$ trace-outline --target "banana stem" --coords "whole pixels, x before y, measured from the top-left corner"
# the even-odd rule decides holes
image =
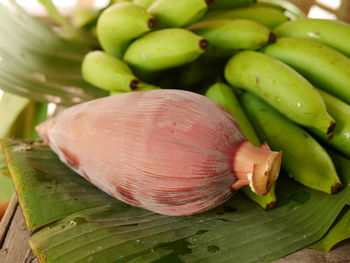
[[[253,192],[259,195],[264,195],[268,193],[278,176],[281,164],[281,152],[274,152],[264,147],[257,148],[247,141],[243,141],[238,147],[234,154],[232,170],[237,180],[231,187],[235,192],[244,186],[249,185]]]

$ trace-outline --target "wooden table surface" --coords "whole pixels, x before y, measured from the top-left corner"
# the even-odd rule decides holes
[[[17,197],[15,195],[11,201],[4,217],[0,224],[0,263],[39,263],[39,261],[32,252],[28,244],[30,233],[27,229],[22,212],[18,203]],[[330,252],[321,252],[310,249],[302,249],[290,255],[273,262],[274,263],[350,263],[350,240],[342,242],[342,243]]]

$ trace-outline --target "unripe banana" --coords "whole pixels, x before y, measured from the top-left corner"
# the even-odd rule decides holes
[[[278,5],[271,3],[267,2],[263,2],[259,1],[260,2],[253,3],[254,7],[263,7],[272,8],[277,10],[283,13],[285,10],[284,8]]]
[[[223,9],[227,10],[228,9],[232,9],[246,5],[251,4],[256,2],[256,0],[214,0],[214,2],[211,6],[210,9]]]
[[[187,29],[189,29],[208,40],[210,44],[209,52],[212,50],[217,51],[215,50],[223,51],[228,54],[232,55],[235,51],[244,49],[253,50],[259,49],[267,43],[275,41],[275,36],[268,28],[254,21],[243,19],[236,19],[234,20],[215,20],[203,21],[192,25]]]
[[[125,50],[131,41],[136,38],[141,36],[155,27],[155,20],[151,14],[147,13],[145,9],[138,5],[131,3],[118,3],[106,9],[99,18],[97,24],[97,33],[98,39],[103,49],[107,52],[121,58]]]
[[[205,14],[209,6],[214,0],[190,0],[192,1],[184,0],[157,0],[151,4],[147,10],[151,14],[153,14],[157,21],[157,28],[174,27],[183,27],[188,25],[198,20]]]
[[[225,79],[233,86],[248,90],[261,98],[290,119],[301,125],[317,129],[324,133],[330,133],[335,125],[334,119],[330,116],[326,110],[324,102],[321,96],[311,84],[296,71],[284,63],[264,54],[253,51],[242,51],[230,59],[227,64],[225,70]]]
[[[156,1],[154,0],[134,0],[132,1],[135,5],[136,4],[146,9],[154,2]]]
[[[214,59],[206,57],[204,55],[198,59],[194,62],[190,64],[180,68],[176,75],[174,73],[173,83],[175,87],[180,84],[181,87],[185,89],[195,90],[198,93],[203,93],[206,91],[201,89],[208,87],[204,87],[203,83],[208,82],[212,83],[212,82],[223,78],[223,72],[226,61],[226,59]]]
[[[122,91],[127,91],[136,90],[139,85],[139,81],[133,74],[129,67],[122,61],[117,58],[102,51],[92,51],[85,56],[82,65],[82,73],[84,80],[93,85],[99,88],[107,90]]]
[[[209,87],[204,95],[219,104],[229,112],[234,118],[238,123],[241,129],[244,136],[255,146],[259,146],[261,144],[252,127],[240,105],[232,88],[224,83],[218,82]]]
[[[147,34],[131,43],[124,55],[124,60],[141,76],[147,77],[147,75],[163,70],[187,64],[194,61],[203,53],[207,50],[208,45],[208,41],[186,29],[174,28],[170,28],[147,33]]]
[[[252,5],[245,7],[228,10],[218,10],[209,12],[200,20],[203,21],[211,20],[228,19],[245,19],[252,20],[261,24],[271,29],[272,29],[284,23],[290,19],[278,10],[274,8],[262,7]]]
[[[232,88],[225,84],[221,82],[217,82],[209,87],[204,95],[219,104],[229,112],[237,122],[241,129],[244,136],[255,146],[259,146],[260,142],[247,118],[240,105]],[[267,210],[269,210],[275,207],[277,201],[275,193],[275,184],[267,194],[263,196],[255,194],[249,187],[242,188],[243,192],[251,199]],[[261,147],[268,147],[265,143]]]
[[[294,37],[313,40],[320,42],[337,50],[343,53],[348,56],[350,56],[350,25],[346,23],[339,21],[324,19],[312,19],[307,18],[294,21],[290,21],[283,24],[276,28],[274,31],[278,37]]]
[[[249,187],[243,187],[242,190],[246,196],[266,210],[270,210],[276,207],[277,203],[277,198],[275,193],[276,191],[276,184],[274,183],[271,188],[269,192],[265,195],[263,196],[255,194]]]
[[[269,45],[264,49],[264,53],[282,61],[295,69],[299,72],[313,84],[317,87],[322,89],[334,95],[348,103],[350,103],[350,90],[349,86],[350,82],[350,59],[341,53],[323,44],[310,40],[289,37],[287,38],[280,38],[274,43]]]
[[[340,152],[349,158],[350,158],[350,117],[349,119],[350,113],[350,106],[339,99],[319,89],[319,92],[323,98],[325,102],[327,110],[335,120],[337,124],[331,135],[327,135],[318,131],[312,130],[316,136],[322,139],[327,144],[332,146]]]
[[[304,130],[283,116],[263,101],[253,95],[246,92],[240,96],[240,102],[260,139],[267,142],[272,149],[282,151],[282,166],[288,173],[292,177],[300,183],[308,187],[328,193],[336,193],[342,189],[342,184],[338,176],[332,161],[327,153],[319,143]]]

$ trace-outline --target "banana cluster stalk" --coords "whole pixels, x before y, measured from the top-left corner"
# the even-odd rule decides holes
[[[97,22],[97,37],[102,49],[93,51],[87,54],[82,64],[82,73],[85,80],[95,86],[109,91],[111,95],[144,90],[163,89],[182,89],[203,94],[218,104],[236,120],[243,134],[251,144],[264,150],[282,151],[282,167],[289,176],[305,186],[330,194],[338,193],[343,187],[342,178],[337,173],[337,163],[329,157],[328,150],[332,149],[350,159],[350,25],[339,21],[307,18],[295,5],[283,0],[214,0],[118,0],[100,13]],[[278,201],[275,192],[277,184],[264,196],[257,195],[247,187],[242,188],[246,195],[265,209],[273,208]]]

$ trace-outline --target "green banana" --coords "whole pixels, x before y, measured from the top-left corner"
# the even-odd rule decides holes
[[[210,9],[214,9],[212,10],[219,9],[232,9],[246,5],[251,4],[256,2],[256,0],[214,0],[214,2],[211,6]]]
[[[151,14],[153,14],[157,21],[157,28],[176,27],[183,27],[188,25],[200,19],[206,12],[209,6],[212,2],[212,0],[190,0],[192,1],[184,0],[157,0],[151,4],[147,10]]]
[[[246,92],[239,97],[241,104],[260,139],[268,143],[272,150],[282,151],[282,166],[294,180],[308,187],[321,191],[334,194],[341,190],[343,186],[338,176],[332,161],[327,153],[317,141],[313,138],[304,130],[283,116],[263,101],[251,94]]]
[[[131,43],[124,55],[124,61],[130,65],[135,70],[137,74],[146,78],[159,71],[183,65],[193,62],[202,54],[207,50],[208,41],[186,29],[176,28],[170,28],[154,31],[147,34]]]
[[[241,107],[232,88],[224,83],[220,82],[216,82],[207,89],[205,96],[209,98],[219,104],[229,112],[237,122],[241,129],[244,136],[255,146],[259,146],[261,144],[252,127]]]
[[[244,136],[255,146],[259,146],[260,142],[247,118],[240,105],[232,88],[225,84],[221,82],[217,82],[209,87],[204,95],[219,104],[229,112],[237,122],[241,129]],[[275,193],[275,184],[267,194],[263,196],[255,194],[249,187],[244,187],[243,192],[251,199],[267,210],[269,210],[275,207],[277,201]],[[263,147],[267,147],[264,144]]]
[[[128,2],[132,2],[132,0],[110,0],[110,1],[109,5],[113,5],[114,4]]]
[[[265,195],[264,196],[258,195],[251,190],[250,187],[245,186],[245,187],[242,188],[242,190],[246,196],[258,204],[267,211],[272,209],[276,207],[277,203],[276,190],[276,184],[274,183],[271,188],[269,192]]]
[[[299,124],[308,127],[314,128],[325,133],[330,133],[335,125],[334,119],[328,114],[323,100],[321,96],[312,85],[297,72],[286,64],[267,55],[253,51],[242,51],[230,59],[225,68],[225,78],[232,86],[248,90],[261,98],[289,118]]]
[[[251,50],[257,50],[269,42],[275,42],[275,37],[271,30],[264,26],[254,21],[243,19],[236,19],[234,20],[212,20],[199,22],[188,27],[188,29],[208,40],[210,44],[209,51],[213,49],[215,51],[224,51],[226,54],[231,55],[238,50],[246,49]]]
[[[232,9],[230,10],[217,10],[209,12],[200,20],[203,21],[211,20],[228,19],[245,19],[252,20],[261,24],[271,29],[273,29],[289,20],[289,18],[279,11],[274,8],[268,7],[261,7],[252,5],[245,7]]]
[[[337,124],[331,135],[327,135],[316,130],[311,130],[316,136],[320,138],[329,145],[330,145],[349,158],[350,158],[350,118],[349,120],[350,112],[350,106],[339,99],[319,89],[319,92],[323,98],[325,102],[327,110],[335,120]]]
[[[321,19],[312,19],[307,18],[303,19],[299,19],[295,21],[290,21],[283,24],[276,28],[274,31],[278,37],[294,37],[313,40],[322,43],[335,49],[343,53],[348,56],[350,56],[350,25],[346,23],[340,21]]]
[[[263,7],[272,8],[277,10],[283,13],[285,10],[284,8],[278,5],[272,4],[273,3],[263,2],[260,1],[253,4],[256,7]]]
[[[227,59],[214,59],[203,56],[195,61],[178,69],[175,73],[172,78],[173,88],[178,88],[179,86],[184,89],[188,89],[193,90],[198,93],[203,93],[202,90],[205,86],[204,83],[211,83],[220,79],[223,79],[223,70]]]
[[[350,59],[341,53],[325,45],[311,40],[288,37],[279,39],[274,43],[269,45],[264,49],[264,53],[282,61],[295,69],[299,72],[313,84],[318,87],[334,95],[348,103],[350,103],[350,91],[349,87],[350,79]]]
[[[155,20],[151,14],[147,13],[145,9],[138,5],[131,3],[119,3],[111,6],[105,10],[103,12],[100,16],[97,23],[97,37],[103,49],[107,52],[121,58],[125,50],[132,40],[141,36],[155,27]]]
[[[154,0],[134,0],[132,1],[135,5],[136,4],[146,9],[154,2],[156,1]]]
[[[129,67],[122,61],[117,58],[102,51],[92,51],[87,54],[84,58],[82,65],[82,73],[84,80],[93,85],[102,89],[109,90],[123,91],[127,91],[136,90],[139,86],[139,81],[133,74]]]

